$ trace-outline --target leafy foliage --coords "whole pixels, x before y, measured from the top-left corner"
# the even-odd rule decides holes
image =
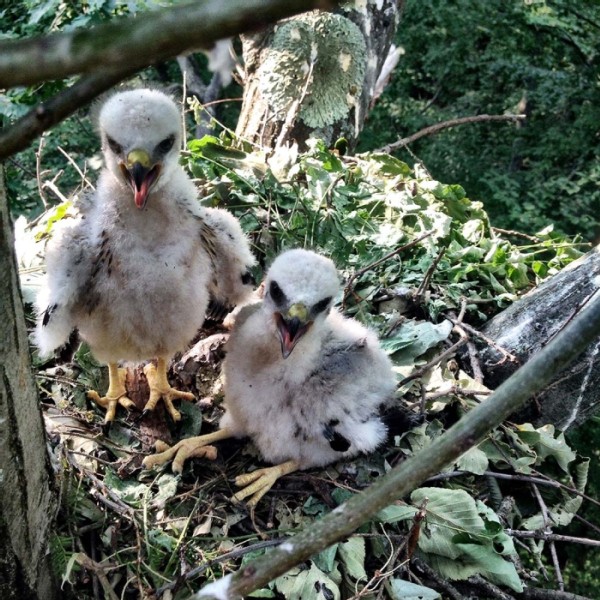
[[[470,202],[461,186],[443,184],[434,180],[418,165],[413,172],[408,165],[387,155],[369,154],[344,159],[315,140],[308,152],[298,157],[294,149],[282,149],[267,162],[260,154],[247,153],[231,146],[231,142],[208,136],[189,144],[188,167],[201,182],[205,203],[225,206],[238,215],[245,229],[256,240],[256,249],[266,262],[283,249],[296,246],[313,248],[330,256],[348,277],[353,273],[352,285],[347,287],[343,302],[348,311],[370,324],[382,324],[386,318],[375,315],[380,302],[405,298],[408,288],[417,286],[426,278],[430,291],[421,290],[426,313],[435,320],[442,311],[460,307],[463,297],[469,309],[482,319],[567,264],[579,255],[578,245],[546,229],[522,246],[513,243],[493,230],[480,202]],[[420,237],[424,237],[416,246],[389,257],[401,246],[415,242]]]
[[[63,475],[69,490],[68,519],[82,529],[93,526],[103,563],[122,572],[121,594],[172,585],[178,573],[200,563],[196,577],[214,579],[265,551],[253,526],[285,544],[286,535],[310,524],[331,509],[342,510],[345,501],[404,457],[421,451],[463,412],[484,399],[489,391],[444,359],[417,378],[419,367],[436,356],[455,334],[445,315],[464,306],[472,323],[482,320],[579,255],[578,244],[546,231],[520,245],[494,231],[481,204],[469,200],[460,186],[437,183],[424,171],[382,154],[341,157],[315,141],[304,155],[285,148],[269,159],[227,136],[193,141],[184,160],[200,184],[206,204],[225,206],[239,216],[265,266],[283,247],[308,246],[331,255],[342,269],[346,285],[339,304],[378,331],[397,368],[404,410],[417,411],[424,401],[430,420],[397,435],[381,452],[318,472],[284,478],[270,506],[266,500],[250,521],[242,508],[223,499],[231,496],[230,478],[258,463],[253,451],[236,444],[220,448],[222,455],[215,463],[187,464],[183,474],[139,472],[140,454],[149,450],[148,432],[130,415],[102,433],[100,413],[87,408],[83,390],[100,385],[99,368],[83,345],[70,363],[42,369],[39,378],[46,399],[60,408],[62,426],[52,429],[56,452],[69,456]],[[393,598],[406,586],[399,572],[393,579],[384,566],[416,552],[445,578],[463,580],[475,574],[519,591],[523,577],[537,577],[535,571],[517,566],[515,545],[503,528],[536,529],[543,524],[542,507],[533,503],[523,476],[547,477],[553,484],[540,490],[551,515],[565,525],[579,509],[587,477],[587,462],[579,460],[554,429],[506,424],[447,470],[435,487],[417,489],[406,503],[389,506],[346,541],[336,544],[256,593],[252,597],[303,597],[344,598],[385,585]],[[68,205],[58,205],[32,227],[16,227],[26,289],[41,254],[39,250],[56,221],[68,214]],[[67,564],[67,578],[80,597],[85,597],[84,570],[76,561],[77,543],[87,545],[68,523],[56,551],[56,564]],[[222,410],[217,404],[186,405],[176,439],[215,427]],[[191,576],[175,585],[175,598],[183,598],[198,584]],[[518,479],[488,485],[486,474],[492,470]],[[507,495],[515,495],[514,507],[500,516],[500,504]],[[417,533],[415,550],[407,547],[407,532]],[[420,525],[415,515],[424,505],[425,521]],[[558,478],[567,482],[564,487],[554,485]]]
[[[389,85],[370,116],[360,148],[373,149],[413,133],[426,126],[460,116],[525,112],[528,117],[524,125],[479,124],[453,128],[434,136],[423,138],[410,146],[437,179],[461,182],[470,196],[483,201],[494,225],[531,233],[553,223],[563,232],[583,234],[586,239],[596,238],[600,232],[596,215],[600,204],[597,127],[600,116],[600,90],[597,85],[600,66],[600,6],[595,1],[535,0],[528,2],[484,2],[421,0],[407,0],[396,42],[405,51]],[[407,150],[398,155],[408,158]]]

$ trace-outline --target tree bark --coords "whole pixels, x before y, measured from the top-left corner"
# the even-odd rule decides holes
[[[4,185],[4,173],[0,166],[0,315],[0,449],[0,597],[4,600],[51,600],[57,597],[49,561],[48,540],[51,531],[54,511],[54,496],[52,492],[52,477],[46,447],[46,439],[36,387],[32,372],[28,342],[14,253],[14,244]]]
[[[600,287],[600,246],[591,251],[536,288],[488,322],[482,332],[498,345],[517,357],[520,363],[503,360],[503,355],[493,347],[482,343],[479,356],[486,384],[493,389],[506,379],[524,363],[540,352],[575,315],[585,309],[586,302]],[[522,410],[514,417],[522,421],[531,421],[537,425],[552,423],[564,430],[583,422],[600,409],[600,337],[575,364],[557,374],[546,388],[542,391]]]
[[[302,151],[310,137],[319,137],[330,145],[340,138],[346,138],[350,149],[354,147],[369,110],[375,86],[391,45],[403,3],[396,0],[383,0],[379,2],[364,1],[351,8],[346,7],[335,14],[316,11],[286,20],[258,34],[243,37],[243,51],[246,78],[243,104],[236,133],[241,137],[264,148],[274,149],[294,140]]]

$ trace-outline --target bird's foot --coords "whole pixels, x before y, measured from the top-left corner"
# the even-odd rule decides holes
[[[235,502],[239,502],[250,496],[250,499],[246,502],[250,507],[254,508],[260,500],[272,487],[279,478],[295,471],[299,469],[299,462],[291,460],[281,464],[266,468],[258,469],[249,473],[236,477],[235,484],[243,489],[236,493],[232,499]]]
[[[116,364],[114,368],[109,368],[109,387],[105,396],[100,396],[96,390],[90,390],[86,393],[88,398],[106,410],[105,423],[113,422],[116,412],[117,405],[121,405],[128,410],[135,406],[135,403],[127,397],[127,392],[125,387],[126,369],[116,369]]]
[[[150,469],[155,466],[164,464],[173,459],[172,469],[174,472],[181,473],[185,462],[188,458],[200,457],[204,457],[210,460],[216,459],[217,455],[217,449],[210,444],[217,441],[231,437],[230,431],[226,429],[222,429],[213,433],[184,439],[179,442],[172,447],[160,440],[155,443],[156,454],[145,457],[142,464],[146,469]]]
[[[167,381],[166,372],[166,366],[161,360],[158,367],[151,363],[145,366],[143,370],[147,378],[150,389],[150,397],[143,410],[143,414],[154,410],[158,402],[162,399],[173,421],[177,422],[181,420],[181,413],[173,406],[173,400],[180,399],[191,401],[195,399],[193,393],[181,391],[171,387]]]

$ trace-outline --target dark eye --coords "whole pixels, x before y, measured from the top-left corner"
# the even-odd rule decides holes
[[[107,142],[110,149],[113,153],[117,154],[121,154],[123,150],[121,145],[119,144],[113,139],[111,137],[107,136]]]
[[[279,285],[275,281],[271,281],[269,289],[270,296],[276,304],[283,304],[286,299],[286,297],[284,293],[281,289]]]
[[[175,140],[175,136],[171,135],[159,143],[156,148],[156,152],[161,154],[165,154],[171,150],[174,144]]]
[[[332,297],[326,297],[314,305],[312,311],[315,315],[319,314],[327,309],[332,300]]]
[[[241,277],[241,281],[243,285],[247,285],[250,284],[255,285],[255,280],[251,272],[247,271],[243,273]]]

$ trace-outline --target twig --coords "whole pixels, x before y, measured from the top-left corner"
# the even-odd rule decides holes
[[[72,157],[61,147],[57,145],[57,148],[69,162],[76,170],[80,176],[83,182],[93,190],[96,189],[95,188],[91,181],[87,177],[84,171],[82,171]]]
[[[556,534],[548,532],[538,531],[525,531],[509,529],[505,529],[505,533],[510,536],[527,539],[535,539],[547,541],[556,541],[573,543],[590,546],[600,547],[600,540],[595,540],[588,538],[584,538],[572,536]]]
[[[431,236],[434,232],[428,232],[389,253],[380,259],[379,259],[360,269],[350,276],[344,288],[344,296],[341,304],[344,306],[348,297],[352,291],[352,286],[353,282],[365,273],[400,253],[415,246],[424,239]]]
[[[51,190],[57,197],[61,202],[65,202],[69,199],[65,197],[55,184],[55,180],[62,174],[62,169],[51,181],[47,181],[42,184],[41,189],[47,188]],[[48,204],[45,204],[46,209]]]
[[[415,557],[410,562],[420,571],[424,573],[427,578],[432,580],[436,584],[436,588],[441,590],[452,600],[464,600],[464,596],[451,584],[446,580],[439,576],[439,574],[428,565],[422,559]]]
[[[474,380],[478,383],[483,383],[484,379],[483,373],[479,362],[477,349],[474,343],[470,339],[467,343],[467,347],[471,369],[473,373]]]
[[[498,600],[515,600],[515,597],[505,592],[492,583],[486,580],[482,576],[476,575],[471,577],[466,581],[483,592],[485,598],[491,600],[493,599]]]
[[[575,488],[570,487],[558,481],[547,478],[517,474],[504,473],[489,471],[485,471],[484,475],[493,477],[497,479],[542,485],[559,489],[563,489],[578,496],[600,507],[600,501],[597,500],[579,491]],[[441,473],[429,478],[427,481],[433,481],[466,475],[472,475],[467,471],[456,470],[451,472]]]
[[[432,393],[425,396],[425,400],[429,401],[452,394],[467,397],[476,397],[480,395],[485,396],[494,393],[490,390],[472,390],[464,389],[457,385],[453,385],[449,387]]]
[[[74,555],[75,561],[83,567],[89,570],[95,574],[100,582],[108,600],[119,600],[119,599],[109,582],[104,572],[105,568],[103,565],[94,561],[84,553],[81,552]]]
[[[251,552],[265,548],[279,545],[285,542],[287,538],[276,538],[278,539],[265,540],[242,548],[238,548],[206,562],[186,572],[180,579],[162,586],[156,590],[156,597],[159,598],[167,591],[177,589],[182,582],[192,579],[200,575],[210,568],[218,564],[231,560],[238,559]]]
[[[38,149],[35,154],[36,160],[36,179],[38,190],[39,195],[45,210],[48,208],[48,204],[45,195],[43,191],[43,187],[41,179],[42,174],[41,171],[41,159],[44,142],[44,138],[42,135],[39,140]]]
[[[400,385],[403,385],[424,375],[427,371],[441,362],[446,358],[454,353],[468,341],[468,337],[461,335],[461,339],[448,348],[443,352],[421,367],[400,381]]]
[[[134,518],[134,509],[122,501],[116,493],[96,476],[72,459],[70,450],[66,450],[66,454],[69,464],[73,467],[82,475],[90,480],[97,488],[102,490],[103,494],[98,494],[97,497],[114,511],[122,515],[130,518]],[[106,496],[111,497],[110,501]]]
[[[429,286],[429,283],[436,269],[444,254],[445,254],[446,248],[442,247],[430,266],[428,268],[425,274],[423,279],[414,295],[416,301],[420,302],[422,297],[426,290]]]
[[[526,600],[592,600],[594,599],[571,593],[562,591],[529,587],[525,587],[522,593],[522,597]]]
[[[542,497],[536,484],[532,484],[532,489],[540,507],[543,519],[543,526],[544,530],[543,533],[547,534],[551,534],[551,521],[545,502]],[[549,540],[549,544],[550,552],[556,576],[560,591],[564,591],[564,583],[555,545],[553,540]]]
[[[394,142],[374,151],[375,152],[390,153],[423,137],[436,134],[444,129],[466,124],[482,122],[507,121],[521,121],[526,119],[526,115],[522,114],[518,115],[513,114],[505,115],[490,115],[485,114],[453,119],[442,122],[432,125],[420,130],[412,135]]]
[[[450,315],[445,315],[454,325],[458,324],[469,333],[481,339],[504,356],[503,357],[502,361],[509,360],[518,364],[520,364],[518,357],[507,351],[487,336],[475,328],[465,323],[459,323],[458,320]]]
[[[527,234],[517,231],[512,230],[508,230],[496,227],[491,227],[492,232],[510,236],[519,237],[526,239],[536,244],[540,243],[542,240],[538,237]]]

